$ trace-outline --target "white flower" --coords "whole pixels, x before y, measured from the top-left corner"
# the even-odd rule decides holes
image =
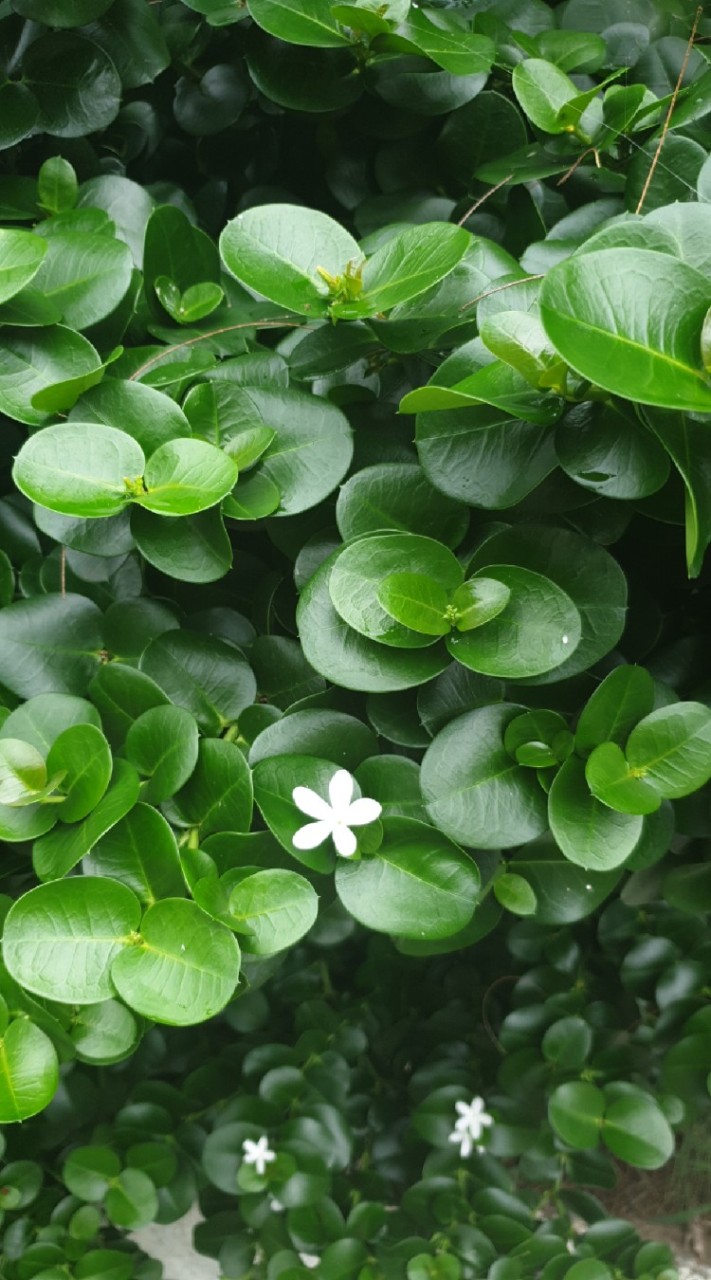
[[[317,1267],[321,1259],[317,1256],[303,1253],[299,1253],[300,1260],[304,1266],[310,1269]]]
[[[267,1135],[262,1135],[257,1142],[245,1138],[242,1144],[244,1163],[254,1165],[256,1173],[260,1176],[264,1176],[268,1164],[276,1159],[276,1153],[269,1148],[269,1141]]]
[[[355,853],[357,846],[356,838],[350,828],[374,822],[382,813],[382,806],[376,800],[365,798],[353,800],[354,779],[347,770],[338,770],[329,781],[329,804],[310,788],[302,786],[295,787],[292,792],[293,801],[302,813],[317,820],[300,827],[291,840],[295,848],[304,850],[313,849],[325,841],[328,837],[332,837],[337,853],[344,857],[350,857]]]
[[[475,1097],[470,1104],[459,1101],[455,1104],[459,1117],[455,1123],[454,1131],[449,1135],[449,1141],[460,1144],[460,1158],[467,1158],[475,1148],[480,1152],[484,1150],[483,1146],[478,1145],[485,1129],[493,1124],[493,1117],[484,1110],[484,1100],[480,1097]]]

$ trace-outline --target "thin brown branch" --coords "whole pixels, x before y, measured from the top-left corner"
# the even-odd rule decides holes
[[[474,202],[470,208],[468,208],[462,218],[458,221],[457,225],[461,227],[488,199],[505,185],[514,176],[513,171],[492,187]]]
[[[657,146],[638,202],[635,210],[635,214],[640,214],[644,204],[660,158],[686,72],[698,27],[703,11],[703,6],[699,5],[696,10],[694,21],[676,83],[669,105]]]
[[[544,275],[541,273],[523,277],[519,279],[509,281],[488,290],[478,295],[460,308],[460,311],[464,311],[478,303],[482,299],[499,292],[523,283],[543,279]]]

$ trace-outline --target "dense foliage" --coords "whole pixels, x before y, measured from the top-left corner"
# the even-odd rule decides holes
[[[0,466],[0,837],[3,841],[0,1108],[6,1151],[1,1274],[8,1280],[152,1280],[160,1271],[123,1237],[126,1229],[179,1217],[197,1198],[206,1217],[197,1238],[228,1279],[297,1280],[315,1264],[325,1280],[563,1280],[668,1274],[671,1256],[608,1216],[595,1190],[614,1186],[619,1164],[659,1169],[708,1114],[711,710],[707,550],[711,532],[711,21],[682,0],[434,0],[426,7],[403,0],[4,0],[0,5]]]

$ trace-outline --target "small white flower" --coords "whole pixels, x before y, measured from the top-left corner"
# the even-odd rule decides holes
[[[321,1259],[317,1256],[303,1253],[299,1253],[300,1260],[304,1266],[310,1269],[317,1267]]]
[[[382,806],[376,800],[365,798],[353,800],[354,779],[347,770],[338,770],[329,781],[329,804],[310,788],[299,785],[292,790],[293,802],[301,812],[316,820],[299,828],[293,837],[292,844],[298,849],[307,850],[312,849],[323,843],[328,837],[332,837],[337,853],[344,857],[351,857],[356,852],[357,840],[350,827],[365,825],[374,822],[382,813]]]
[[[455,1123],[454,1131],[449,1135],[449,1141],[460,1144],[460,1157],[464,1159],[470,1156],[475,1147],[480,1152],[485,1149],[478,1144],[486,1128],[493,1124],[493,1117],[484,1110],[484,1100],[480,1097],[475,1097],[470,1104],[459,1101],[455,1104],[459,1117]]]
[[[245,1138],[242,1144],[244,1163],[254,1165],[256,1173],[260,1176],[264,1176],[268,1164],[276,1159],[276,1153],[269,1148],[269,1141],[267,1135],[262,1135],[257,1142]]]

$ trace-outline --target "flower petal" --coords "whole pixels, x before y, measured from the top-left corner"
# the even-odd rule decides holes
[[[295,848],[303,850],[313,849],[324,842],[332,833],[332,822],[328,820],[322,820],[307,824],[297,830],[292,839],[292,843]]]
[[[309,787],[297,786],[292,790],[292,799],[297,807],[308,816],[316,819],[325,820],[331,816],[331,809],[327,802]]]
[[[347,770],[338,770],[332,777],[329,784],[329,795],[332,811],[344,821],[352,799],[354,783],[352,775]]]
[[[382,805],[374,799],[364,798],[358,798],[349,805],[346,820],[349,825],[362,825],[370,823],[378,819],[382,811]]]
[[[356,838],[350,829],[341,825],[334,827],[332,834],[337,853],[344,857],[351,857],[356,852],[357,844]]]

